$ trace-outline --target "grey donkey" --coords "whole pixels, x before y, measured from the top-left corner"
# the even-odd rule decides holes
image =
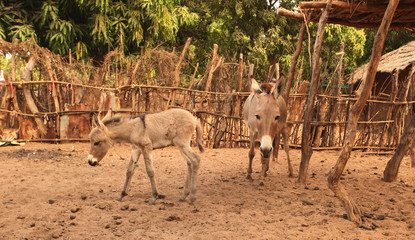
[[[104,157],[114,142],[125,142],[130,143],[132,148],[131,157],[127,170],[125,183],[123,187],[122,191],[117,200],[121,201],[123,197],[127,195],[130,183],[141,154],[144,156],[145,167],[151,183],[152,191],[152,196],[149,201],[150,204],[154,204],[156,199],[165,197],[158,193],[157,186],[155,181],[152,154],[153,149],[164,148],[164,147],[174,145],[178,147],[187,165],[187,175],[183,194],[178,201],[184,201],[190,193],[190,205],[196,200],[196,188],[197,174],[200,162],[200,156],[191,149],[191,139],[196,129],[196,142],[200,151],[204,151],[202,144],[203,133],[199,120],[186,110],[180,109],[170,109],[162,112],[145,114],[133,117],[111,117],[111,109],[102,120],[96,117],[93,119],[94,127],[89,134],[90,142],[90,148],[88,158],[89,165],[96,166]]]

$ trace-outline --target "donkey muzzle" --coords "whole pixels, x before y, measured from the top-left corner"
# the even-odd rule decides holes
[[[261,140],[260,150],[261,154],[264,158],[269,158],[271,153],[273,149],[272,140],[270,136],[266,135],[267,136],[263,136]]]
[[[88,162],[90,166],[94,166],[98,165],[98,163],[97,159],[92,156],[93,155],[88,155]]]
[[[90,166],[94,166],[98,165],[98,162],[97,161],[93,161],[89,160],[88,162]]]

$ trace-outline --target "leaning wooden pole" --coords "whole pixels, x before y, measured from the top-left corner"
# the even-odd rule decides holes
[[[185,56],[189,46],[190,46],[191,40],[191,38],[188,38],[182,51],[179,61],[176,65],[174,74],[174,78],[173,87],[176,88],[178,87],[180,82],[180,78],[179,76],[181,67]],[[168,101],[166,105],[166,109],[168,109],[170,102],[173,102],[173,105],[175,105],[175,89],[172,89],[172,90],[170,93]]]
[[[406,125],[404,131],[397,148],[394,154],[390,160],[388,162],[386,167],[384,171],[384,181],[389,182],[391,182],[396,181],[400,165],[403,158],[407,153],[413,139],[415,131],[415,115],[413,115],[410,122]]]
[[[310,85],[309,95],[307,100],[305,113],[304,116],[304,122],[302,134],[302,143],[301,141],[302,149],[302,153],[298,181],[303,188],[306,184],[306,177],[308,169],[309,161],[311,157],[312,153],[311,138],[311,121],[313,116],[315,101],[316,96],[319,84],[321,67],[321,59],[320,59],[322,44],[324,36],[324,30],[328,17],[329,11],[331,6],[332,0],[327,1],[327,5],[320,18],[319,23],[314,49],[313,56],[312,77]]]
[[[284,94],[283,97],[286,103],[288,103],[289,95],[294,77],[295,73],[296,66],[297,64],[298,58],[300,55],[305,32],[306,28],[306,24],[304,21],[301,26],[300,31],[298,37],[296,51],[294,52],[293,57],[289,71]]]
[[[347,125],[347,129],[343,149],[333,170],[329,175],[328,182],[329,187],[340,200],[343,204],[347,213],[348,219],[357,223],[362,224],[362,215],[360,210],[348,194],[339,181],[349,158],[355,140],[357,129],[357,121],[370,95],[380,59],[385,39],[394,14],[400,0],[391,0],[387,8],[382,21],[375,38],[370,61],[368,65],[368,69],[366,77],[360,97],[352,107],[350,111],[349,119]]]

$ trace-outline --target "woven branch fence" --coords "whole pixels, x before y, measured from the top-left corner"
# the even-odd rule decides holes
[[[47,50],[34,45],[28,46],[21,43],[2,43],[0,50],[5,54],[11,53],[12,69],[3,69],[5,81],[0,84],[0,128],[3,140],[12,135],[19,141],[61,142],[66,141],[87,141],[93,114],[105,114],[110,107],[116,114],[129,115],[161,111],[174,107],[187,109],[200,119],[204,130],[204,140],[207,147],[217,148],[224,147],[247,147],[249,142],[249,133],[242,117],[242,105],[250,93],[242,90],[249,78],[245,77],[242,81],[240,72],[247,72],[245,65],[240,63],[223,63],[223,59],[213,54],[212,61],[201,78],[195,79],[196,68],[183,64],[180,75],[166,73],[177,71],[178,67],[174,63],[179,61],[179,54],[166,52],[154,54],[149,57],[136,60],[126,60],[118,52],[106,57],[105,62],[99,67],[80,61],[61,59]],[[358,124],[359,131],[354,148],[366,150],[370,152],[390,152],[396,148],[406,122],[412,115],[412,101],[390,101],[370,99]],[[332,96],[320,93],[317,98],[312,131],[313,148],[317,150],[340,149],[343,144],[349,112],[356,99],[351,95]],[[288,105],[289,113],[288,120],[290,131],[289,145],[293,147],[301,147],[301,141],[304,107],[307,96],[307,81],[302,84],[296,84],[289,97]],[[204,91],[194,90],[195,88],[204,89]],[[35,63],[31,66],[32,59]]]

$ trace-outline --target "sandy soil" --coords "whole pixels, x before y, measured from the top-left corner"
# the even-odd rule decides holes
[[[214,239],[415,239],[415,169],[411,169],[408,157],[403,160],[397,183],[386,183],[381,180],[383,170],[390,156],[365,155],[361,152],[353,152],[341,181],[365,213],[371,230],[360,227],[344,218],[345,211],[340,202],[327,187],[327,175],[337,159],[339,152],[334,151],[314,152],[310,163],[308,183],[308,189],[299,188],[295,178],[288,178],[285,154],[280,153],[280,160],[272,165],[264,187],[259,186],[260,161],[257,153],[254,163],[254,182],[245,182],[248,149],[208,149],[201,154],[202,162],[199,174],[197,199],[195,205],[177,201],[183,190],[186,168],[177,149],[173,147],[154,151],[154,163],[159,190],[167,198],[158,200],[154,206],[144,202],[151,194],[150,184],[141,160],[133,178],[130,193],[120,202],[115,200],[122,187],[129,158],[129,146],[120,144],[112,148],[100,166],[92,167],[87,164],[88,143],[45,144],[30,143],[23,146],[9,146],[0,148],[0,239]],[[294,169],[298,171],[301,154],[300,150],[291,150]]]

